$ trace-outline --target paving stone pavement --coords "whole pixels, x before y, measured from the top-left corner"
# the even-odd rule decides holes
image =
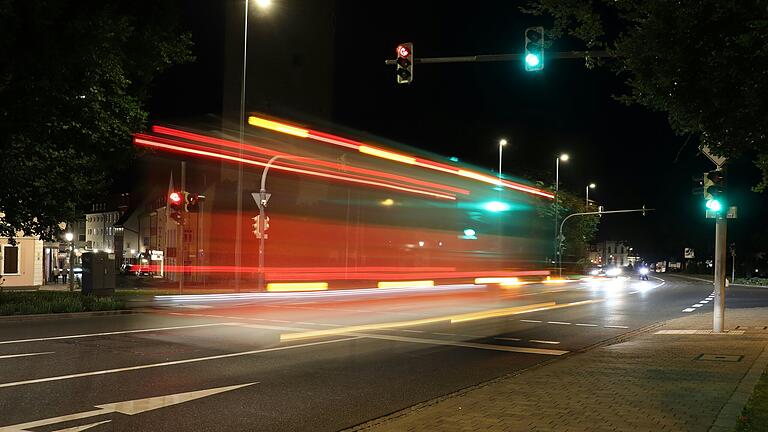
[[[669,321],[659,328],[625,342],[598,348],[561,359],[415,409],[408,409],[354,428],[358,430],[386,431],[685,431],[732,430],[743,403],[754,385],[748,377],[758,376],[768,361],[768,329],[768,308],[734,309],[726,311],[726,329],[742,329],[744,334],[656,334],[661,330],[711,329],[712,313],[701,313]],[[702,354],[744,356],[736,362],[696,360]]]

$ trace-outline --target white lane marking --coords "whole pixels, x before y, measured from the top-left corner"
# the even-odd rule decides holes
[[[704,301],[700,301],[699,303],[706,304],[710,302],[710,300],[702,300]]]
[[[720,333],[716,333],[711,330],[660,330],[654,334],[674,334],[678,335],[685,334],[683,335],[691,334],[695,334],[699,335],[703,334],[724,335],[730,334],[735,335],[743,335],[746,331],[738,330],[727,330]]]
[[[59,423],[87,418],[112,413],[119,413],[127,415],[133,415],[202,398],[256,384],[259,382],[253,382],[242,384],[208,389],[204,390],[173,394],[99,405],[95,405],[95,410],[38,420],[4,427],[0,428],[0,432],[17,432],[28,429]],[[64,429],[64,431],[75,431],[79,429]]]
[[[357,333],[351,333],[362,337],[404,342],[418,343],[432,345],[441,345],[490,350],[520,353],[561,356],[568,353],[568,351],[546,349],[515,347],[500,345],[485,344],[468,342],[450,341],[439,339],[429,339],[377,334]]]
[[[0,359],[5,359],[23,357],[33,356],[44,355],[52,354],[55,352],[37,352],[35,353],[11,354],[12,355],[0,355]]]
[[[403,332],[416,333],[424,333],[424,331],[417,330],[401,329],[399,330]]]
[[[496,337],[493,339],[508,341],[521,341],[521,339],[520,338],[504,337]]]
[[[628,326],[614,325],[605,325],[604,328],[611,328],[624,329],[628,329]]]
[[[561,343],[557,341],[539,340],[530,340],[528,341],[532,343],[547,344],[559,344]]]
[[[58,429],[51,432],[81,432],[88,429],[107,423],[111,422],[111,420],[106,420],[98,422],[62,429]]]
[[[691,306],[694,308],[697,308],[705,306],[703,305],[705,304],[698,303]]]
[[[595,324],[581,323],[577,323],[574,325],[578,326],[589,327],[596,327],[599,325]]]
[[[634,290],[636,291],[632,291],[627,294],[635,294],[639,292],[638,290]]]
[[[457,336],[461,337],[465,337],[469,338],[478,339],[485,338],[486,336],[475,335],[457,334]]]
[[[573,323],[567,322],[563,322],[551,321],[546,322],[549,324],[564,325],[570,325]]]
[[[687,309],[683,309],[682,312],[692,312],[696,310],[695,308],[685,308]]]
[[[521,322],[536,323],[540,323],[543,321],[537,320],[533,320],[523,319],[518,320]]]
[[[238,323],[227,322],[225,323],[217,323],[168,327],[141,329],[106,332],[83,334],[45,337],[24,339],[0,341],[0,344],[9,344],[33,342],[53,340],[59,340],[80,338],[126,334],[175,330],[219,326],[229,326],[238,325]]]
[[[12,382],[0,383],[0,388],[14,387],[31,384],[64,380],[89,376],[103,375],[138,370],[161,367],[192,363],[251,355],[270,352],[286,350],[347,341],[358,339],[360,337],[349,337],[347,338],[337,339],[293,345],[231,353],[211,356],[201,357],[157,363],[153,363],[134,366],[85,372]]]

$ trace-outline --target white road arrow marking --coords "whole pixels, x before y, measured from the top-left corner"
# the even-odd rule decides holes
[[[111,422],[111,420],[106,420],[102,421],[85,425],[72,427],[63,429],[59,429],[51,432],[80,432],[100,425],[103,424]]]
[[[43,419],[4,427],[0,427],[0,432],[16,432],[25,431],[29,429],[63,422],[82,419],[116,412],[128,415],[133,415],[169,406],[191,401],[197,399],[257,384],[257,382],[243,384],[175,394],[105,404],[94,406],[99,409],[89,411]],[[82,426],[78,429],[74,428],[64,429],[57,432],[74,432],[83,430],[105,422]]]

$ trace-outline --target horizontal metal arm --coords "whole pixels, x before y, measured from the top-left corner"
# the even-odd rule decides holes
[[[511,53],[509,54],[498,54],[484,55],[464,56],[442,57],[435,57],[413,58],[413,64],[442,63],[462,63],[485,62],[510,61],[523,61],[525,53]],[[613,55],[606,51],[579,51],[549,52],[545,51],[545,59],[575,59],[594,58],[613,57]],[[385,60],[385,65],[396,65],[396,59]]]

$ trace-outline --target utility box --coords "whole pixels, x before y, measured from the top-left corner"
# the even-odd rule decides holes
[[[86,252],[82,254],[82,293],[86,295],[107,296],[113,295],[115,290],[116,271],[115,268],[115,255],[104,252]]]

